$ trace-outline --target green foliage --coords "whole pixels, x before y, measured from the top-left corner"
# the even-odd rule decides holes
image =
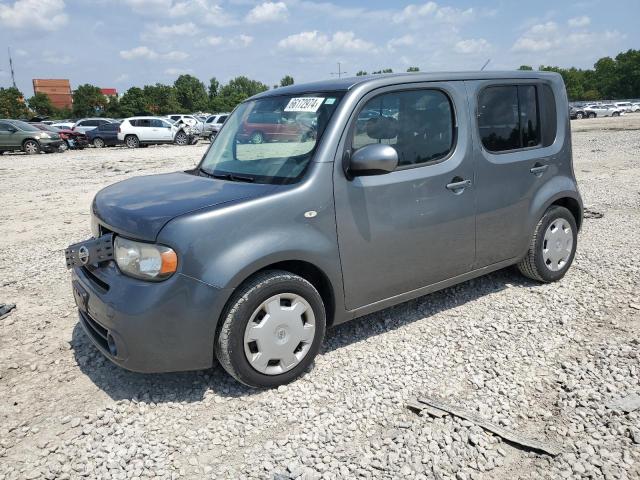
[[[372,74],[378,74],[393,73],[393,70],[390,68],[386,68],[381,70],[372,72]]]
[[[570,100],[626,99],[640,97],[640,50],[630,50],[618,54],[615,58],[603,57],[596,62],[593,69],[582,70],[573,67],[568,69],[551,66],[540,66],[539,70],[556,72],[561,74],[565,83]]]
[[[149,113],[147,109],[147,103],[142,89],[138,87],[131,87],[122,97],[119,103],[120,117],[129,117],[139,115],[143,115]]]
[[[143,88],[143,94],[145,102],[145,109],[155,115],[165,115],[171,113],[175,113],[183,111],[190,113],[197,109],[188,109],[180,105],[178,98],[178,89],[170,86],[158,83],[154,86],[148,85]],[[200,110],[206,109],[206,101],[205,107]]]
[[[527,65],[521,65],[518,69],[518,70],[523,71],[531,71],[534,69],[531,66]]]
[[[369,74],[366,71],[360,70],[356,73],[356,76],[365,76]]]
[[[29,108],[39,116],[48,116],[46,117],[54,116],[57,112],[48,95],[42,92],[38,92],[28,99]]]
[[[85,84],[78,87],[73,94],[73,114],[77,117],[85,117],[97,115],[103,112],[106,106],[108,101],[99,88],[89,84]]]
[[[200,80],[193,76],[188,74],[186,75],[180,75],[174,83],[176,97],[181,111],[192,113],[192,112],[206,110],[209,100],[205,86]]]
[[[215,112],[231,111],[237,104],[258,93],[268,90],[268,86],[261,82],[250,79],[244,76],[239,76],[229,81],[229,83],[223,86],[218,90],[218,94],[210,101],[210,108]]]
[[[412,66],[408,68],[407,68],[406,72],[410,73],[413,72],[419,72],[420,70],[420,68],[416,66]]]
[[[209,102],[213,101],[214,98],[218,95],[220,87],[220,83],[215,77],[211,77],[208,89]]]
[[[285,75],[280,81],[280,86],[283,87],[291,85],[295,84],[294,83],[294,79],[293,77],[289,75]]]
[[[25,104],[23,94],[15,87],[5,88],[0,87],[0,118],[22,118],[28,116],[29,112]]]

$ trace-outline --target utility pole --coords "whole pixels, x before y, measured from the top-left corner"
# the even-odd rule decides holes
[[[337,75],[339,79],[341,76],[346,74],[347,72],[341,70],[341,62],[337,62],[338,68],[338,72],[331,72],[331,75]]]
[[[481,71],[483,71],[487,65],[488,65],[491,60],[492,59],[488,59],[484,64],[480,70]]]
[[[13,66],[11,54],[10,49],[10,47],[8,47],[9,62],[11,75],[13,87],[16,88],[17,88],[15,80],[15,76]]]

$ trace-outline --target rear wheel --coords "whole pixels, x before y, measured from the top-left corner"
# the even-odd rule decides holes
[[[264,142],[264,136],[262,132],[258,131],[252,133],[249,139],[249,142],[253,144],[260,144]]]
[[[532,279],[547,283],[559,280],[565,275],[572,263],[575,255],[577,244],[577,225],[575,219],[569,210],[560,206],[552,206],[545,213],[537,225],[526,255],[518,265],[520,272],[524,275]]]
[[[93,143],[92,141],[94,147],[97,148],[101,148],[105,147],[105,144],[104,140],[98,137],[96,138],[94,138]]]
[[[23,150],[26,154],[31,155],[40,153],[40,145],[37,141],[29,139],[30,140],[26,140],[23,144]]]
[[[591,118],[596,118],[596,114],[592,112],[593,113],[589,113],[588,116],[588,118],[593,119]]]
[[[582,112],[578,112],[576,115],[577,120],[578,119],[582,119],[584,118],[584,114]]]
[[[125,143],[128,148],[138,148],[140,145],[139,139],[134,135],[127,135],[125,139]]]
[[[619,112],[613,112],[612,115],[613,117],[617,117],[621,115],[620,114]]]
[[[304,373],[317,354],[323,341],[326,324],[326,316],[322,299],[313,285],[303,278],[288,272],[275,270],[260,273],[243,284],[232,297],[222,318],[222,325],[215,344],[216,356],[225,370],[240,382],[252,387],[274,387],[291,382]]]
[[[61,152],[67,151],[69,148],[69,146],[67,142],[65,141],[63,141],[59,147],[58,150]]]

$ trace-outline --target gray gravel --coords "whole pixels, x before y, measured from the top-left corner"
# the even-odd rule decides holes
[[[293,384],[270,391],[252,391],[231,380],[221,369],[177,374],[144,375],[127,372],[109,363],[91,346],[77,324],[62,248],[88,236],[88,203],[98,188],[130,176],[190,168],[207,146],[145,148],[134,151],[118,148],[32,157],[6,154],[0,157],[0,302],[17,303],[17,309],[0,322],[0,479],[131,478],[264,478],[293,479],[381,478],[444,479],[585,478],[640,479],[640,411],[626,413],[606,406],[614,400],[640,391],[640,114],[624,118],[574,122],[574,163],[585,203],[605,217],[585,220],[574,265],[563,281],[552,285],[538,285],[507,269],[331,329],[313,370]],[[441,418],[420,417],[404,406],[417,396],[436,396],[510,429],[562,444],[563,452],[555,458],[517,448],[468,421],[448,416]]]

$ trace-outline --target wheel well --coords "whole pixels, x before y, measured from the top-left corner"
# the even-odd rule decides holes
[[[574,217],[577,226],[580,231],[582,220],[582,216],[580,206],[577,200],[569,197],[564,197],[553,202],[552,205],[556,205],[561,206],[567,208],[571,212]]]
[[[269,265],[254,273],[258,273],[267,270],[284,270],[299,276],[310,282],[318,291],[324,303],[327,317],[327,327],[333,324],[335,313],[335,303],[332,286],[326,275],[318,268],[313,264],[303,261],[293,260],[295,261],[284,261]]]
[[[27,139],[23,140],[22,145],[24,146],[25,143],[29,141],[33,141],[39,144],[39,141],[37,139],[31,138],[25,138]]]

